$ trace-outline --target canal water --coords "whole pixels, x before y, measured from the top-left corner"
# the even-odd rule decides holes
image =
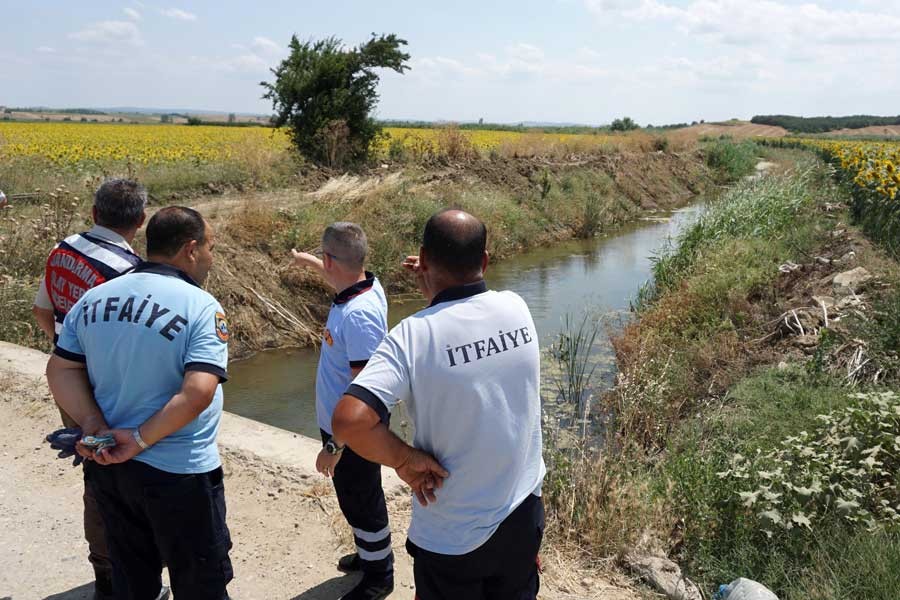
[[[631,301],[642,284],[650,278],[653,255],[672,237],[698,217],[704,207],[702,201],[670,213],[659,213],[604,236],[540,248],[490,266],[485,277],[490,288],[514,290],[529,304],[543,348],[557,340],[567,314],[577,323],[587,314],[608,318],[613,325],[626,319]],[[315,414],[315,381],[317,350],[310,348],[267,351],[229,365],[230,379],[225,386],[225,409],[240,415],[312,437],[319,435]],[[391,326],[425,306],[424,302],[410,296],[390,299],[389,320]],[[600,360],[599,378],[609,381],[614,371],[608,339],[604,333],[597,350]],[[409,431],[404,410],[395,410],[391,427],[408,436]]]

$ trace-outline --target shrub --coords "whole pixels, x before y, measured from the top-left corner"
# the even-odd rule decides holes
[[[740,142],[735,142],[729,139],[719,139],[707,145],[704,150],[707,165],[719,174],[720,179],[727,181],[734,181],[752,172],[755,166],[758,149],[754,142],[747,140]]]
[[[669,139],[664,136],[658,136],[653,138],[652,145],[653,150],[659,152],[665,152],[669,150],[670,144]]]

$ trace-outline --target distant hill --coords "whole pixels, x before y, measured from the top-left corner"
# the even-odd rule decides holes
[[[8,107],[15,112],[64,114],[95,115],[123,114],[142,115],[215,115],[227,116],[232,113],[239,117],[268,118],[268,114],[231,111],[225,111],[202,109],[170,108],[136,107],[129,107],[125,106],[115,107],[75,108],[58,108],[43,106],[36,106],[32,107]]]
[[[758,115],[751,118],[751,123],[763,125],[769,125],[782,127],[794,133],[824,133],[844,129],[859,129],[876,126],[887,126],[900,125],[900,116],[882,116],[860,115],[837,117],[826,116],[816,117],[802,117],[787,115]]]
[[[222,115],[226,116],[232,113],[237,116],[246,117],[268,118],[270,116],[265,114],[231,111],[226,111],[202,109],[174,108],[131,107],[109,107],[96,109],[110,113],[142,114],[155,115],[167,114],[210,115]]]

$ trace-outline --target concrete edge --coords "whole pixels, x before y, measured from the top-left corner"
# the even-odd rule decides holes
[[[270,466],[289,468],[309,477],[322,477],[315,470],[316,457],[321,449],[321,441],[306,436],[246,418],[223,410],[218,439],[219,447],[227,451],[235,451],[251,455]],[[40,381],[39,385],[46,385],[44,375],[49,355],[40,351],[0,341],[0,373],[8,373]],[[389,495],[402,491],[405,485],[392,469],[385,468],[381,470],[384,491]],[[224,391],[227,396],[227,384]]]

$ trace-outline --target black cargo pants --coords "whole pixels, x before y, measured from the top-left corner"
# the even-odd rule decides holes
[[[165,562],[169,570],[172,590],[176,598],[196,600],[223,600],[227,598],[226,585],[234,578],[229,553],[231,541],[226,519],[223,473],[221,468],[202,474],[175,474],[162,471],[134,459],[121,464],[104,466],[88,463],[85,470],[86,482],[92,489],[105,525],[113,572],[114,597],[118,600],[154,600],[160,591],[162,566]]]

